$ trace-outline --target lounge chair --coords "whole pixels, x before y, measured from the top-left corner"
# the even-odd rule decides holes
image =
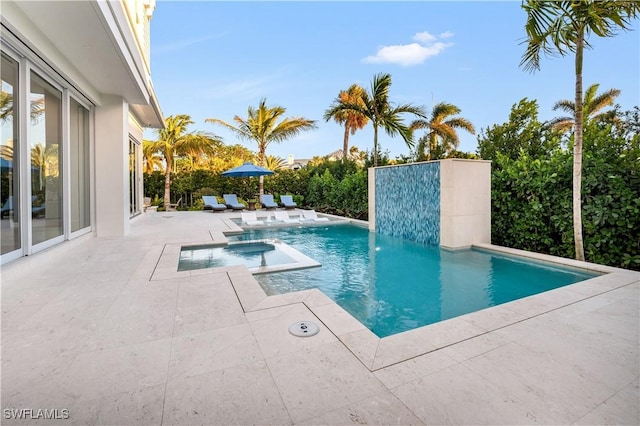
[[[167,207],[166,210],[169,211],[175,211],[180,204],[182,199],[181,197],[175,202],[177,203],[171,203],[169,202]]]
[[[297,203],[294,202],[291,195],[281,195],[280,197],[281,205],[287,209],[293,209],[297,207]]]
[[[230,208],[234,210],[243,210],[246,206],[238,201],[237,196],[236,194],[223,194],[224,201],[228,208]]]
[[[274,209],[278,207],[278,206],[275,202],[272,194],[262,194],[264,195],[260,195],[260,201],[263,207],[267,209]]]
[[[303,220],[307,221],[324,222],[329,221],[329,219],[325,217],[318,217],[316,212],[314,211],[316,210],[302,210],[303,218]]]
[[[225,211],[227,207],[226,206],[225,204],[222,204],[218,202],[216,196],[202,196],[202,197],[204,204],[203,210],[208,210],[210,209],[214,211],[212,212],[221,211]]]
[[[300,220],[291,218],[287,212],[282,210],[280,211],[275,211],[274,213],[275,219],[276,221],[280,221],[284,223],[293,224],[300,223]]]
[[[260,220],[258,220],[255,212],[243,212],[241,213],[242,223],[245,224],[252,226],[259,225],[264,225],[264,221]]]

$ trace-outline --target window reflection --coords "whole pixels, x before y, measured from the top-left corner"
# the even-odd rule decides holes
[[[0,71],[1,78],[0,99],[0,201],[1,205],[0,212],[0,218],[1,255],[21,248],[20,218],[18,208],[20,203],[19,194],[19,157],[17,135],[18,118],[16,117],[18,109],[17,100],[18,76],[18,63],[3,53],[1,58]]]
[[[31,189],[32,231],[32,244],[38,244],[63,234],[62,176],[61,169],[62,165],[60,144],[61,140],[61,92],[56,89],[32,71],[29,99],[31,112],[29,139],[31,162]]]

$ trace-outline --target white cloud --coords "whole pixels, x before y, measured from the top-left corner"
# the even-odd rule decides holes
[[[405,67],[423,63],[427,59],[437,55],[453,43],[447,43],[437,42],[429,46],[423,46],[417,43],[413,43],[405,45],[398,45],[381,47],[375,55],[364,58],[363,61],[367,63],[394,63]]]
[[[381,46],[375,55],[367,56],[361,60],[366,63],[386,63],[397,64],[406,67],[423,63],[429,58],[438,55],[447,48],[453,45],[453,43],[445,43],[438,41],[438,37],[435,36],[426,31],[414,34],[413,38],[417,43],[404,44],[400,45]],[[448,31],[440,34],[439,38],[450,38],[454,34]]]
[[[436,41],[438,39],[437,38],[426,31],[420,33],[416,33],[413,37],[414,40],[420,42],[424,44]]]

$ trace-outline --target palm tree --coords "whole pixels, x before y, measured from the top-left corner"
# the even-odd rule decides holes
[[[413,139],[412,130],[404,122],[401,115],[407,113],[416,115],[421,118],[425,118],[424,107],[417,107],[410,104],[402,104],[396,106],[389,101],[389,91],[391,83],[391,78],[390,74],[378,74],[374,76],[371,86],[371,93],[364,92],[362,95],[362,103],[358,103],[342,102],[334,105],[325,111],[324,118],[332,117],[338,114],[342,111],[351,111],[359,113],[371,120],[374,128],[374,166],[377,166],[378,156],[378,131],[379,127],[383,127],[387,134],[392,137],[398,134],[402,137],[409,148],[413,148]]]
[[[525,0],[521,6],[528,13],[525,28],[527,36],[527,47],[520,64],[526,70],[532,72],[540,69],[540,53],[564,56],[571,54],[575,55],[575,114],[573,161],[573,211],[575,252],[577,260],[584,260],[581,209],[581,198],[583,123],[582,72],[584,47],[590,48],[587,38],[592,33],[600,37],[610,37],[616,35],[616,29],[629,30],[633,21],[640,13],[640,2],[620,0],[616,1],[609,0],[555,1]]]
[[[142,152],[143,154],[143,173],[151,173],[162,168],[162,158],[158,152],[159,146],[156,142],[147,140],[143,140]]]
[[[45,145],[45,144],[41,142],[31,146],[31,165],[34,170],[38,170],[39,181],[38,189],[41,190],[44,188],[44,178],[51,176],[58,176],[58,165],[59,155],[58,144]]]
[[[4,91],[0,91],[0,121],[5,122],[13,117],[13,110],[14,106],[12,94]],[[39,118],[45,111],[44,103],[45,101],[44,96],[31,101],[30,106],[30,113],[32,122],[37,122]]]
[[[443,154],[447,154],[457,149],[459,142],[459,138],[456,129],[462,129],[467,131],[472,134],[475,134],[475,129],[472,123],[467,119],[460,117],[450,117],[457,115],[461,112],[460,108],[450,103],[440,102],[434,106],[429,120],[415,120],[410,126],[412,130],[425,128],[428,129],[426,136],[420,139],[416,150],[419,157],[425,153],[428,144],[428,153],[426,158],[430,160],[441,158]],[[441,153],[436,156],[436,152]]]
[[[231,130],[242,139],[255,141],[258,145],[258,161],[260,166],[264,166],[265,162],[265,154],[267,146],[272,142],[281,142],[299,134],[304,131],[316,128],[315,121],[300,117],[295,117],[283,118],[279,123],[278,121],[287,110],[281,106],[267,107],[265,98],[262,98],[257,108],[249,106],[246,120],[236,115],[233,120],[239,125],[234,126],[216,118],[211,118],[205,119],[205,122],[221,125]],[[259,193],[263,195],[263,176],[260,176]]]
[[[265,162],[264,167],[270,170],[275,171],[285,168],[286,164],[287,164],[285,160],[283,158],[270,155],[265,157]]]
[[[5,122],[13,116],[13,96],[9,93],[4,91],[0,91],[0,121]]]
[[[595,120],[605,122],[614,120],[615,110],[600,112],[603,108],[613,105],[615,98],[622,92],[617,89],[611,89],[601,94],[596,96],[600,84],[594,84],[588,87],[584,95],[583,106],[583,121]],[[572,129],[575,123],[573,115],[575,114],[575,102],[568,100],[560,100],[554,105],[553,110],[562,110],[567,113],[572,114],[572,116],[559,117],[551,120],[553,128],[564,132]]]
[[[220,140],[215,136],[200,132],[194,133],[187,133],[187,127],[193,123],[189,115],[177,115],[165,118],[165,128],[157,130],[158,139],[155,143],[157,146],[157,151],[163,158],[165,162],[165,182],[164,203],[167,207],[170,202],[170,193],[171,173],[176,157],[183,155],[187,152],[199,152],[203,154],[211,153]]]
[[[368,118],[362,113],[351,110],[335,110],[331,113],[334,107],[341,104],[358,104],[364,107],[363,96],[365,92],[364,88],[356,84],[352,84],[346,91],[342,90],[329,109],[325,113],[324,118],[326,122],[333,118],[339,124],[344,124],[343,153],[343,162],[347,160],[349,134],[353,135],[356,131],[365,127],[368,122]]]
[[[189,143],[187,143],[182,151],[180,156],[187,159],[188,170],[192,171],[198,169],[208,169],[209,157],[217,155],[222,144],[220,138],[209,133],[198,132],[189,136]],[[201,150],[203,145],[207,147],[206,151]]]

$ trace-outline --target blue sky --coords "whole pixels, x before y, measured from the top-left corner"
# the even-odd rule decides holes
[[[310,158],[316,155],[325,155],[342,147],[343,128],[333,121],[325,122],[321,116],[340,91],[357,82],[368,90],[374,74],[391,73],[391,102],[424,105],[429,113],[433,102],[450,102],[462,109],[461,115],[473,123],[477,132],[491,125],[507,121],[511,106],[524,97],[538,100],[542,121],[560,115],[551,108],[558,99],[574,99],[574,65],[572,57],[543,58],[540,71],[530,74],[519,67],[523,46],[525,14],[518,1],[414,2],[282,2],[158,1],[151,25],[151,70],[155,89],[165,116],[188,113],[196,123],[190,129],[212,132],[222,137],[227,144],[240,143],[255,151],[256,143],[240,141],[223,127],[205,123],[205,118],[219,118],[230,123],[235,115],[246,117],[248,106],[256,106],[263,96],[269,105],[286,107],[286,116],[302,116],[317,121],[318,128],[279,144],[270,144],[266,154],[282,157]],[[640,35],[635,21],[634,30],[606,39],[591,37],[592,50],[585,51],[583,86],[600,83],[600,91],[618,87],[622,92],[617,101],[625,110],[640,104]],[[389,151],[392,157],[410,152],[403,140],[380,133],[380,149]],[[350,137],[350,145],[372,150],[373,131],[370,125]],[[477,137],[461,130],[460,151],[476,152]],[[144,137],[154,139],[154,133],[147,131]]]

